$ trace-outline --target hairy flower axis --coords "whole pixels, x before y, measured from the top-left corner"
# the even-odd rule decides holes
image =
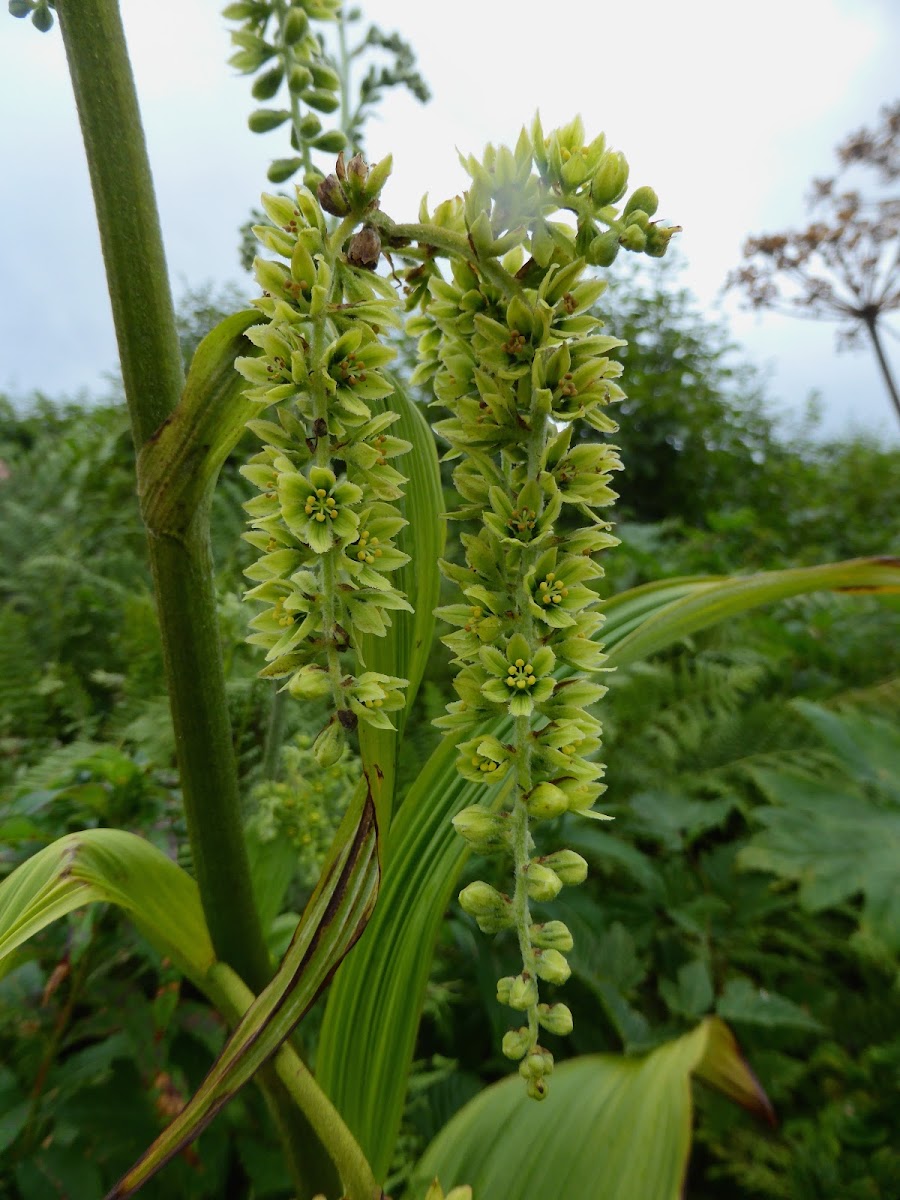
[[[586,862],[571,850],[537,854],[532,826],[570,812],[605,820],[592,806],[604,790],[602,764],[593,761],[602,728],[588,710],[607,690],[588,676],[603,669],[602,647],[593,639],[602,622],[591,583],[604,573],[595,556],[618,542],[602,513],[617,498],[610,481],[621,465],[615,446],[577,440],[578,423],[603,435],[617,431],[607,408],[625,395],[616,382],[622,368],[607,355],[622,342],[601,333],[591,309],[606,285],[589,274],[591,266],[608,266],[620,248],[660,256],[676,229],[651,223],[658,201],[650,188],[638,188],[620,211],[613,206],[626,192],[628,165],[599,138],[586,145],[580,118],[545,137],[538,119],[513,150],[488,146],[483,160],[463,159],[473,184],[462,199],[421,216],[463,240],[468,252],[450,254],[450,279],[440,276],[433,255],[407,273],[411,304],[422,303],[423,312],[409,323],[420,336],[416,382],[431,382],[436,402],[450,411],[435,427],[448,444],[461,503],[454,516],[480,521],[479,532],[462,534],[466,565],[441,564],[462,592],[462,601],[437,610],[456,629],[444,638],[460,670],[453,684],[459,698],[436,723],[449,732],[474,735],[460,745],[458,768],[467,779],[492,783],[511,771],[517,784],[508,811],[494,812],[477,804],[456,815],[454,826],[478,853],[511,855],[515,882],[509,896],[481,881],[464,888],[459,901],[486,933],[515,928],[521,955],[521,972],[498,982],[498,999],[523,1015],[526,1024],[505,1034],[502,1052],[517,1061],[530,1096],[544,1098],[554,1058],[539,1042],[539,1032],[569,1033],[573,1018],[564,1004],[541,1002],[540,984],[565,982],[572,938],[562,921],[535,922],[530,909],[585,879]],[[505,714],[513,718],[515,734],[510,743],[476,733],[488,718]],[[581,523],[563,533],[557,523],[563,512]],[[561,209],[574,214],[574,225],[551,219]],[[564,681],[553,676],[558,663],[571,669]]]
[[[283,687],[300,699],[331,699],[334,711],[313,747],[323,766],[337,761],[343,751],[345,734],[361,721],[390,729],[390,712],[402,707],[404,680],[363,670],[362,634],[383,635],[391,623],[390,612],[412,608],[391,581],[391,574],[409,560],[392,541],[406,523],[392,502],[401,496],[405,479],[389,462],[410,449],[409,443],[390,434],[396,413],[373,413],[371,403],[393,392],[381,369],[394,353],[379,341],[379,330],[399,323],[394,288],[357,260],[361,240],[371,252],[371,230],[366,221],[390,169],[389,159],[369,169],[359,156],[345,164],[342,156],[315,196],[302,186],[295,189],[295,199],[265,195],[263,204],[272,224],[254,229],[262,244],[287,262],[257,259],[254,269],[265,294],[254,303],[267,319],[246,333],[262,354],[237,360],[237,368],[251,384],[248,397],[275,407],[275,419],[248,422],[265,444],[242,471],[261,493],[246,504],[251,527],[244,537],[262,553],[245,573],[256,584],[245,595],[265,606],[252,620],[249,641],[265,647],[267,663],[260,674],[285,681]],[[344,208],[341,221],[331,233],[323,213],[339,190]]]

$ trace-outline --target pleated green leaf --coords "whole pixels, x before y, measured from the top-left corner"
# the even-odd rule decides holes
[[[889,557],[855,559],[808,568],[797,568],[732,577],[705,577],[669,580],[630,590],[605,602],[599,609],[608,617],[600,636],[610,650],[610,665],[625,665],[647,657],[678,640],[751,608],[794,596],[822,590],[887,594],[900,591],[900,559]]]
[[[188,1104],[136,1164],[110,1192],[105,1200],[122,1200],[130,1196],[178,1152],[190,1143],[281,1045],[324,988],[339,963],[360,936],[374,907],[379,881],[376,814],[371,795],[364,779],[334,839],[332,852],[277,974],[243,1016],[206,1078]]]
[[[114,903],[127,911],[141,932],[195,982],[201,980],[215,960],[195,881],[152,844],[132,833],[110,829],[92,829],[68,835],[47,846],[18,867],[0,885],[0,961],[47,925],[73,911],[95,901]]]
[[[439,464],[433,434],[419,407],[411,401],[396,378],[390,377],[395,392],[384,401],[372,403],[373,412],[393,410],[401,417],[390,429],[391,434],[410,442],[413,448],[397,462],[399,467],[408,477],[405,496],[395,504],[408,523],[394,539],[399,549],[410,556],[410,562],[391,575],[397,587],[406,594],[415,612],[398,611],[391,614],[392,624],[385,637],[364,636],[363,653],[368,669],[408,680],[405,708],[395,715],[396,731],[360,725],[359,736],[363,761],[372,781],[381,827],[387,829],[392,812],[397,746],[419,686],[432,645],[440,582],[436,565],[443,552],[446,531]]]
[[[318,1056],[319,1080],[344,1116],[381,1180],[385,1177],[399,1126],[430,962],[440,925],[468,852],[449,822],[455,813],[469,804],[497,801],[497,794],[461,779],[455,768],[455,742],[448,737],[436,750],[413,785],[391,830],[382,894],[374,917],[354,956],[342,966],[329,995]],[[629,591],[603,604],[608,619],[601,632],[612,666],[623,665],[736,613],[783,598],[821,589],[884,591],[900,588],[900,563],[895,559],[863,559],[816,568],[774,572],[739,578],[709,577],[670,580]],[[501,721],[482,729],[504,740],[510,736],[511,723]]]
[[[528,1099],[518,1077],[509,1078],[484,1091],[459,1111],[431,1144],[418,1167],[410,1194],[420,1196],[433,1178],[438,1177],[445,1190],[468,1183],[480,1200],[680,1200],[690,1151],[692,1116],[691,1076],[696,1075],[760,1115],[771,1120],[771,1107],[743,1060],[728,1028],[714,1016],[680,1039],[663,1045],[642,1059],[600,1055],[566,1061],[554,1073],[548,1099],[539,1105]]]

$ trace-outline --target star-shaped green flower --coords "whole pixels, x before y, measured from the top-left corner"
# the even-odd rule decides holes
[[[493,647],[483,646],[480,651],[480,661],[490,677],[480,688],[484,697],[495,703],[508,703],[510,713],[515,716],[531,715],[535,705],[548,700],[554,691],[553,671],[555,656],[549,647],[532,648],[521,633],[516,633],[509,639],[505,655]]]
[[[359,487],[344,480],[338,482],[333,472],[328,468],[312,466],[307,477],[297,471],[287,471],[280,474],[278,481],[278,496],[284,521],[293,534],[319,554],[327,553],[335,545],[343,547],[356,537],[360,517],[353,507],[361,501],[363,493]]]

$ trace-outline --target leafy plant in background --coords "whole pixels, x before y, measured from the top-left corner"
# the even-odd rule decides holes
[[[175,1118],[107,1195],[129,1196],[171,1160],[191,1194],[381,1197],[394,1152],[434,944],[469,851],[450,825],[500,829],[507,781],[512,781],[516,878],[512,907],[522,970],[503,993],[528,1018],[515,1049],[532,1095],[544,1095],[552,1057],[536,1043],[537,1027],[563,1033],[566,1009],[535,996],[534,975],[553,986],[569,971],[559,947],[542,944],[552,926],[568,948],[563,920],[534,925],[527,907],[583,876],[586,856],[639,862],[613,835],[579,822],[597,795],[597,721],[583,710],[601,691],[577,677],[603,660],[593,639],[604,617],[605,666],[632,664],[753,605],[822,588],[890,589],[900,582],[894,561],[867,560],[729,579],[702,577],[646,585],[598,604],[584,582],[599,573],[589,556],[614,541],[596,509],[609,503],[613,448],[569,443],[574,419],[613,433],[605,405],[621,397],[596,317],[587,311],[601,290],[586,269],[609,267],[621,249],[661,256],[674,230],[655,223],[656,195],[639,187],[624,204],[628,165],[599,138],[586,145],[579,120],[545,137],[538,121],[515,146],[465,160],[473,182],[465,196],[397,224],[379,206],[390,165],[340,155],[333,175],[312,175],[312,149],[334,152],[303,107],[337,110],[342,82],[311,23],[341,17],[336,4],[237,4],[239,69],[274,71],[269,99],[286,80],[297,161],[272,181],[307,172],[292,196],[267,197],[262,244],[279,258],[256,265],[264,294],[254,310],[225,318],[196,348],[186,383],[121,25],[114,0],[56,0],[91,170],[135,443],[141,515],[147,530],[193,876],[172,861],[170,840],[107,827],[112,818],[151,827],[171,795],[127,756],[84,747],[50,776],[50,802],[23,791],[14,819],[25,851],[42,842],[41,805],[70,804],[88,827],[50,842],[11,872],[0,889],[0,950],[10,964],[56,918],[98,900],[120,905],[155,949],[152,1004],[136,1002],[135,1029],[171,1029],[130,1074],[117,1066],[135,1047],[102,1035],[86,1067],[79,1058],[75,1006],[91,980],[91,956],[43,984],[47,1002],[70,979],[47,1066],[26,1058],[0,1080],[13,1118],[6,1126],[18,1191],[106,1189],[127,1165],[123,1146],[91,1147],[83,1166],[65,1124],[42,1137],[47,1071],[90,1078],[112,1096],[152,1079],[157,1115]],[[560,1068],[561,1103],[533,1109],[518,1082],[503,1083],[457,1115],[412,1176],[418,1193],[471,1182],[515,1198],[566,1176],[565,1195],[594,1194],[598,1165],[589,1137],[573,1137],[566,1094],[592,1097],[583,1114],[606,1145],[604,1189],[611,1196],[676,1195],[688,1158],[691,1073],[763,1115],[770,1110],[721,1018],[740,1020],[760,997],[745,977],[727,979],[718,1004],[703,955],[679,956],[663,1002],[691,1028],[648,1037],[637,1012],[607,987],[596,986],[628,1049],[654,1049],[646,1058],[583,1057]],[[396,788],[404,725],[430,653],[443,537],[440,472],[429,424],[386,369],[385,329],[401,322],[394,284],[373,272],[386,248],[415,319],[423,370],[452,416],[437,427],[462,461],[455,474],[464,519],[485,514],[485,529],[463,535],[468,567],[446,568],[471,604],[450,644],[462,664],[447,735],[403,795]],[[217,477],[248,426],[264,443],[244,471],[260,494],[248,501],[257,615],[251,640],[268,651],[263,676],[279,680],[257,779],[257,817],[244,825],[221,643],[222,617],[210,561],[209,516]],[[285,841],[296,773],[310,762],[307,747],[285,748],[284,696],[330,700],[311,750],[318,769],[334,769],[347,806],[293,937],[273,975],[271,951],[284,949]],[[196,1160],[190,1142],[255,1075],[266,1099],[290,1183],[259,1146],[240,1141],[238,1165],[215,1138]],[[205,1077],[192,1048],[174,1046],[172,967],[234,1030]],[[640,980],[627,922],[583,913],[573,955],[589,956],[597,928],[606,933],[597,961],[619,957],[622,987]],[[540,1159],[510,1181],[510,1154],[484,1135],[511,1116],[534,1127]],[[316,1076],[303,1061],[311,1046],[291,1033],[333,978],[315,1050]],[[551,819],[569,848],[546,861],[534,856],[527,817]],[[502,936],[511,906],[483,880],[477,917]],[[11,10],[45,29],[53,22],[49,4],[15,0]],[[774,1009],[787,1024],[819,1027],[787,996]],[[345,742],[357,733],[362,776],[348,797],[355,772]],[[584,524],[577,534],[554,523],[565,503]],[[349,137],[369,101],[351,104],[343,87]],[[701,831],[728,815],[722,807],[700,817]],[[460,773],[457,728],[471,735]],[[270,1129],[251,1100],[246,1123]],[[108,69],[93,68],[99,39]],[[204,1038],[218,1051],[219,1023]],[[140,954],[124,973],[141,978]],[[395,74],[413,79],[407,55]]]

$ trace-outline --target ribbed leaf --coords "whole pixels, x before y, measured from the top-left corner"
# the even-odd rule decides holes
[[[857,559],[809,568],[798,568],[733,577],[703,577],[690,580],[671,580],[631,590],[606,602],[599,608],[608,618],[600,636],[610,649],[610,664],[625,665],[647,657],[680,639],[734,615],[760,605],[820,590],[891,593],[900,591],[900,558],[881,557]]]
[[[391,614],[392,626],[384,637],[368,635],[363,639],[364,656],[368,669],[409,680],[405,708],[395,716],[398,731],[377,729],[367,725],[359,726],[360,745],[365,768],[372,781],[381,828],[388,828],[392,811],[397,746],[431,652],[440,581],[436,565],[443,552],[446,531],[439,465],[433,434],[419,407],[405,394],[397,378],[390,378],[395,390],[386,400],[372,404],[373,411],[395,410],[401,417],[390,429],[391,434],[411,442],[412,450],[397,463],[408,479],[405,496],[396,505],[408,523],[395,539],[399,549],[410,556],[410,562],[391,576],[398,586],[407,596],[415,612],[398,611]]]
[[[424,767],[399,812],[388,842],[388,858],[381,898],[371,925],[352,959],[341,968],[329,995],[319,1052],[319,1079],[359,1140],[379,1179],[385,1176],[399,1125],[430,961],[445,909],[467,856],[465,845],[450,825],[451,816],[467,805],[487,800],[484,786],[463,781],[455,771],[455,743],[446,738]],[[671,580],[632,590],[604,603],[607,621],[601,632],[612,666],[628,663],[731,615],[771,601],[819,589],[892,590],[900,587],[900,564],[894,559],[863,559],[816,568],[766,573],[736,579],[709,577]],[[508,740],[511,727],[507,720],[483,729]]]
[[[384,882],[374,916],[351,959],[340,968],[330,993],[317,1054],[317,1077],[358,1140],[378,1179],[386,1175],[401,1120],[408,1075],[435,939],[468,850],[449,824],[451,816],[459,809],[491,795],[498,800],[501,786],[490,791],[464,780],[455,769],[456,748],[446,739],[419,775],[397,815],[390,833]]]
[[[374,804],[364,779],[334,841],[332,852],[277,974],[246,1012],[207,1077],[189,1103],[137,1163],[110,1192],[105,1200],[122,1200],[131,1195],[177,1153],[191,1142],[271,1055],[275,1053],[330,980],[334,970],[362,933],[375,903],[379,881],[377,830]]]
[[[53,921],[89,903],[103,901],[116,904],[127,911],[143,934],[195,982],[201,980],[214,961],[213,949],[202,912],[197,885],[191,877],[149,842],[129,832],[109,829],[92,829],[62,837],[22,864],[0,884],[0,960]]]
[[[633,1200],[677,1200],[681,1195],[690,1150],[692,1114],[691,1077],[694,1073],[765,1118],[771,1119],[771,1107],[740,1055],[729,1029],[716,1018],[709,1018],[689,1034],[638,1059],[601,1055],[570,1060],[555,1070],[548,1099],[539,1106],[527,1098],[519,1077],[507,1079],[481,1093],[454,1116],[428,1149],[417,1170],[411,1193],[420,1196],[435,1176],[445,1188],[470,1183],[474,1195],[485,1200]]]

